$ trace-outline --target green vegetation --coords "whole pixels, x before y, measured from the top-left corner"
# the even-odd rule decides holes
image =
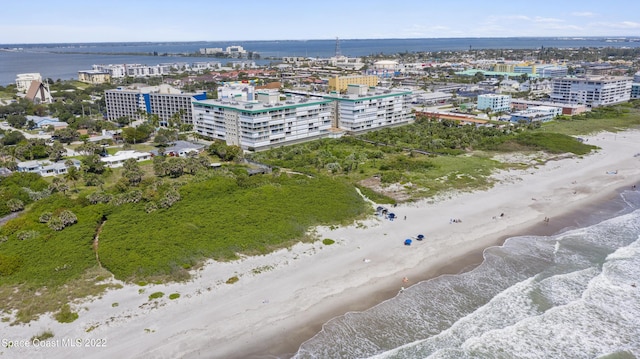
[[[592,111],[570,117],[564,116],[554,121],[543,124],[539,131],[564,134],[574,136],[593,134],[601,131],[616,132],[624,130],[633,127],[640,126],[640,99],[626,104],[620,104],[615,106],[594,108]]]
[[[161,298],[165,295],[164,294],[163,292],[155,292],[149,295],[149,299],[150,301],[156,299]]]
[[[327,238],[326,238],[324,239],[323,239],[322,243],[325,245],[331,245],[335,243],[335,241],[331,239]]]
[[[145,278],[169,276],[175,280],[187,279],[189,275],[186,269],[207,258],[222,260],[236,259],[239,254],[265,254],[277,248],[289,246],[302,239],[310,226],[321,223],[336,224],[362,215],[369,210],[363,200],[347,182],[323,177],[312,178],[298,175],[248,176],[240,173],[235,176],[226,175],[216,176],[201,182],[191,182],[180,188],[181,199],[169,209],[160,209],[147,214],[143,204],[127,204],[109,214],[109,218],[100,235],[99,255],[103,266],[120,279]]]
[[[63,323],[70,323],[76,320],[79,316],[77,313],[71,311],[69,304],[64,304],[60,310],[55,316],[55,318],[58,322]]]
[[[32,343],[34,340],[43,341],[54,337],[54,333],[50,330],[47,330],[37,335],[33,336],[30,340]]]
[[[171,294],[170,294],[168,298],[171,300],[179,299],[180,295],[179,293],[173,293]]]
[[[325,139],[252,154],[250,159],[273,166],[272,174],[249,176],[238,148],[217,142],[209,148],[207,155],[191,158],[166,158],[160,156],[143,163],[128,163],[126,167],[115,169],[100,168],[96,149],[89,145],[77,146],[83,164],[78,173],[46,179],[27,173],[17,173],[0,179],[0,216],[21,210],[22,214],[0,227],[0,300],[6,308],[18,309],[15,322],[28,322],[44,312],[58,312],[55,317],[70,322],[78,316],[67,306],[76,298],[99,294],[114,285],[98,283],[112,277],[139,284],[188,279],[190,269],[210,258],[221,261],[237,259],[241,255],[263,254],[304,241],[316,240],[306,233],[315,225],[335,226],[350,223],[372,212],[371,206],[358,192],[373,202],[389,204],[420,199],[450,190],[465,191],[488,188],[493,185],[490,176],[493,171],[518,165],[500,163],[492,158],[499,151],[543,151],[553,154],[571,153],[582,156],[595,148],[570,137],[600,130],[616,130],[640,124],[640,110],[632,104],[594,110],[590,113],[542,125],[521,125],[490,128],[459,125],[452,121],[435,122],[421,116],[415,124],[336,139]],[[56,155],[44,152],[36,142],[24,144],[23,156]],[[137,143],[139,134],[132,132],[130,147],[149,150],[151,145]],[[228,160],[221,169],[210,170],[208,163]],[[234,275],[225,282],[231,285],[240,279]],[[252,270],[256,274],[273,268],[261,267]],[[150,295],[150,300],[164,296],[158,292]],[[323,245],[331,245],[334,241],[324,238]],[[99,244],[93,240],[99,232]],[[178,292],[168,298],[179,298]]]

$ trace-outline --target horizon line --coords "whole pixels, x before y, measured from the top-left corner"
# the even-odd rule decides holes
[[[27,42],[5,43],[0,43],[0,46],[9,45],[45,45],[68,44],[104,44],[127,43],[189,43],[226,42],[261,42],[284,41],[333,41],[338,40],[342,41],[357,40],[415,40],[438,39],[533,39],[537,38],[544,39],[596,39],[600,38],[605,39],[640,39],[640,35],[592,35],[588,36],[570,35],[555,35],[553,36],[480,36],[448,37],[395,37],[373,38],[319,38],[297,39],[267,39],[259,40],[255,39],[239,40],[151,40],[127,41],[89,41],[55,42]]]

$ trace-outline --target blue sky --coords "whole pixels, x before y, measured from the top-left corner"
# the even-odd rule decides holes
[[[302,39],[407,38],[476,37],[549,36],[640,36],[640,1],[634,0],[553,0],[524,1],[480,0],[402,0],[398,1],[362,0],[259,0],[99,0],[28,0],[11,2],[0,7],[0,44],[80,42],[165,41],[295,40]]]

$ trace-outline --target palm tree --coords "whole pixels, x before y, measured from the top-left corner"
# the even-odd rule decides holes
[[[80,174],[80,172],[75,165],[71,160],[68,160],[64,162],[67,167],[67,171],[64,176],[65,180],[72,183],[75,190],[76,186],[76,181],[80,179],[81,172]]]

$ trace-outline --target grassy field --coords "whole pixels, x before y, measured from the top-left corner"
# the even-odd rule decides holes
[[[603,131],[616,132],[630,128],[640,126],[640,110],[637,106],[640,104],[637,102],[633,103],[621,105],[613,107],[603,108],[593,115],[580,115],[560,120],[544,123],[538,131],[543,132],[564,134],[574,136],[592,134]]]

